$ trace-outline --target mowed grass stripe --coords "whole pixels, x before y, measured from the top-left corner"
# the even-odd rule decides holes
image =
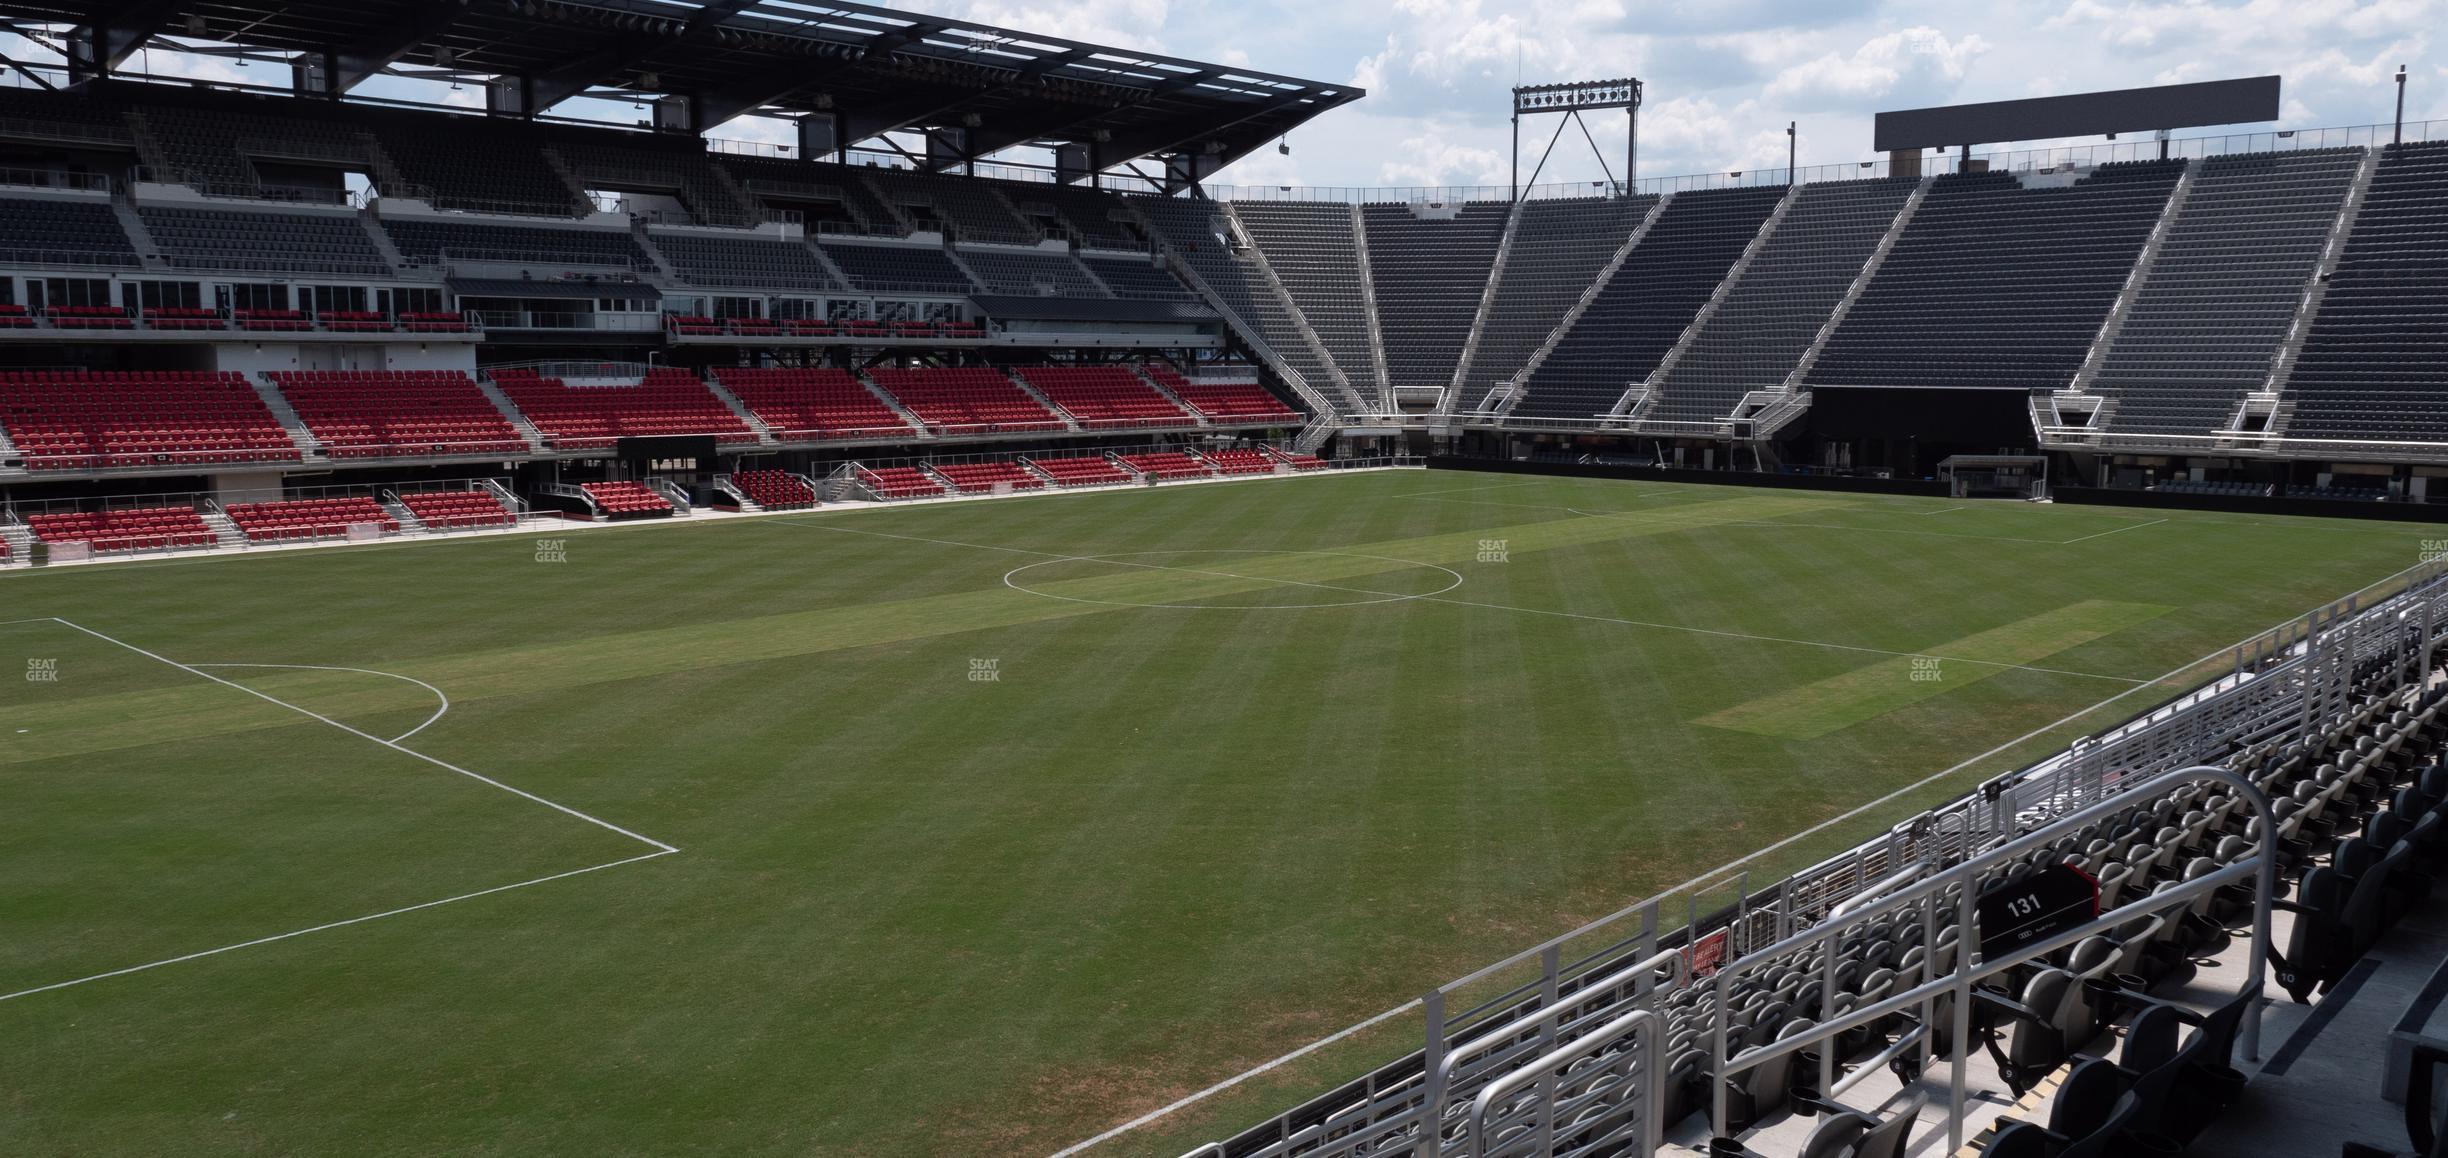
[[[994,551],[1014,568],[1046,555],[1028,594],[1002,585],[1002,570],[990,571],[993,586],[956,593],[691,625],[391,664],[396,671],[439,686],[455,703],[759,661],[806,656],[1162,604],[1195,605],[1288,586],[1311,593],[1288,602],[1338,604],[1435,591],[1447,581],[1440,575],[1419,576],[1415,564],[1462,564],[1476,557],[1481,539],[1503,539],[1515,555],[1662,534],[1824,505],[1825,500],[1743,497],[1641,518],[1571,518],[1360,544],[1333,552],[1221,553],[1183,547],[1180,555],[1131,556],[1114,565],[1057,561],[1050,552]],[[182,739],[224,735],[297,721],[284,715],[232,712],[230,690],[200,679],[140,691],[51,698],[30,705],[14,725],[29,730],[0,744],[0,764]],[[242,682],[271,696],[338,719],[397,718],[435,705],[430,693],[399,681],[337,672],[268,671],[246,674]],[[843,541],[871,537],[884,552],[925,547],[896,538],[838,535]]]
[[[1790,740],[1811,740],[2012,669],[2004,665],[2026,665],[2172,612],[2174,607],[2103,600],[2087,600],[1929,648],[1926,656],[1897,657],[1833,677],[1756,699],[1698,718],[1701,725]]]

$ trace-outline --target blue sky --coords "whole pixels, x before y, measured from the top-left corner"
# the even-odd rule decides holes
[[[1787,120],[1798,122],[1804,164],[1869,160],[1870,116],[1877,110],[2275,73],[2285,76],[2284,128],[2357,125],[2389,120],[2396,65],[2411,66],[2408,118],[2448,117],[2448,59],[2432,53],[2433,30],[2448,26],[2448,0],[2003,0],[1975,5],[1908,0],[883,0],[885,5],[1365,87],[1370,96],[1293,134],[1289,156],[1267,149],[1224,172],[1220,182],[1245,185],[1413,186],[1500,185],[1506,182],[1506,90],[1515,83],[1640,76],[1649,86],[1641,133],[1641,174],[1648,177],[1782,166]],[[1542,181],[1582,181],[1601,175],[1588,147],[1570,129]],[[1590,124],[1611,165],[1621,165],[1622,115],[1598,114]],[[716,135],[789,139],[783,125],[736,122]],[[181,71],[258,81],[218,60],[198,60]],[[1525,124],[1525,171],[1554,121]],[[476,105],[479,92],[433,89],[426,95]]]

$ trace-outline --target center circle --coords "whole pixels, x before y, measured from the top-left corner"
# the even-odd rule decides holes
[[[1050,599],[1107,606],[1191,610],[1297,610],[1364,606],[1432,598],[1460,587],[1464,576],[1448,568],[1411,560],[1348,552],[1248,549],[1178,549],[1061,557],[1023,565],[1005,573],[1002,580],[1012,589]],[[1142,599],[1118,593],[1080,594],[1044,589],[1058,582],[1133,572],[1156,576],[1171,574],[1189,582],[1245,580],[1263,584],[1258,593],[1276,593],[1283,601],[1227,602],[1169,602],[1160,596]],[[1388,581],[1385,572],[1346,581],[1271,577],[1234,567],[1234,560],[1250,556],[1358,559],[1396,565],[1403,581]],[[1412,586],[1429,588],[1415,591],[1401,589]]]

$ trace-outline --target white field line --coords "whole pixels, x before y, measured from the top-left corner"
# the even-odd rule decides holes
[[[182,663],[62,618],[55,618],[56,622],[90,636],[300,714],[389,749],[523,798],[668,853],[679,851],[676,847],[524,790],[370,734],[346,724],[187,664]]]
[[[1530,486],[1551,480],[1543,477],[1517,482],[1445,489],[1422,492],[1415,492],[1389,497],[1398,498],[1419,498],[1439,495],[1473,493]]]
[[[429,718],[407,732],[391,738],[388,743],[396,744],[409,738],[441,719],[450,709],[450,700],[439,688],[420,680],[400,674],[359,668],[317,665],[233,663],[193,664],[198,669],[223,669],[238,668],[280,670],[334,671],[378,676],[414,684],[432,693],[439,702],[439,706]]]
[[[1953,506],[1925,512],[1920,512],[1921,516],[1926,516],[1968,509],[1970,508],[1966,506]]]
[[[1055,1153],[1051,1158],[1067,1158],[1161,1118],[1175,1111],[1287,1064],[1299,1058],[1420,1006],[1422,999],[1414,999],[1234,1076]]]
[[[597,865],[411,905],[192,953],[0,995],[1,1002],[186,962],[317,933],[560,880],[666,856],[679,850],[667,847],[661,850]]]
[[[2127,531],[2166,523],[2171,521],[2165,517],[2144,522],[2136,523],[2102,532],[2064,541],[2064,545],[2071,545]]]
[[[1339,585],[1143,563],[1133,563],[1088,556],[871,531],[813,523],[799,523],[817,529],[938,545],[1037,556],[1048,560],[1093,563],[1140,569],[1167,571],[1316,588],[1356,594],[1399,597],[1400,601],[1438,603],[1481,609],[1571,619],[1758,642],[1836,650],[1894,658],[1932,658],[1942,661],[2135,684],[2152,682],[2129,677],[1922,652],[1901,651],[1787,637],[1772,636],[1683,625],[1457,599],[1439,595],[1417,596]],[[1025,593],[1037,594],[1009,583],[1005,584]]]
[[[449,709],[448,699],[439,689],[411,677],[367,669],[294,665],[238,664],[186,665],[60,617],[15,621],[56,623],[215,683],[222,684],[395,751],[543,805],[589,823],[652,846],[656,851],[592,866],[406,906],[14,992],[0,995],[0,1002],[184,962],[573,877],[669,855],[680,849],[509,785],[401,746],[397,739],[386,740],[243,685],[208,673],[203,667],[291,668],[356,672],[405,680],[426,688],[443,701],[440,710],[401,739],[425,728]]]

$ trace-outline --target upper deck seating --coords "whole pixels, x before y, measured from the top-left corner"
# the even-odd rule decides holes
[[[1854,305],[1827,339],[1805,383],[1811,386],[1992,387],[2051,391],[2065,387],[2080,367],[2166,204],[2184,163],[2151,161],[2105,164],[2071,185],[2028,187],[2012,173],[1951,174],[1936,179]]]
[[[1527,381],[1528,394],[1512,411],[1523,417],[1583,419],[1610,411],[1633,383],[1643,381],[1672,347],[1727,274],[1785,192],[1781,185],[1679,192],[1666,203],[1616,272]]]
[[[1452,379],[1484,292],[1512,207],[1502,202],[1466,202],[1451,217],[1442,217],[1407,204],[1367,204],[1362,211],[1374,290],[1390,380],[1395,387],[1447,387]]]

